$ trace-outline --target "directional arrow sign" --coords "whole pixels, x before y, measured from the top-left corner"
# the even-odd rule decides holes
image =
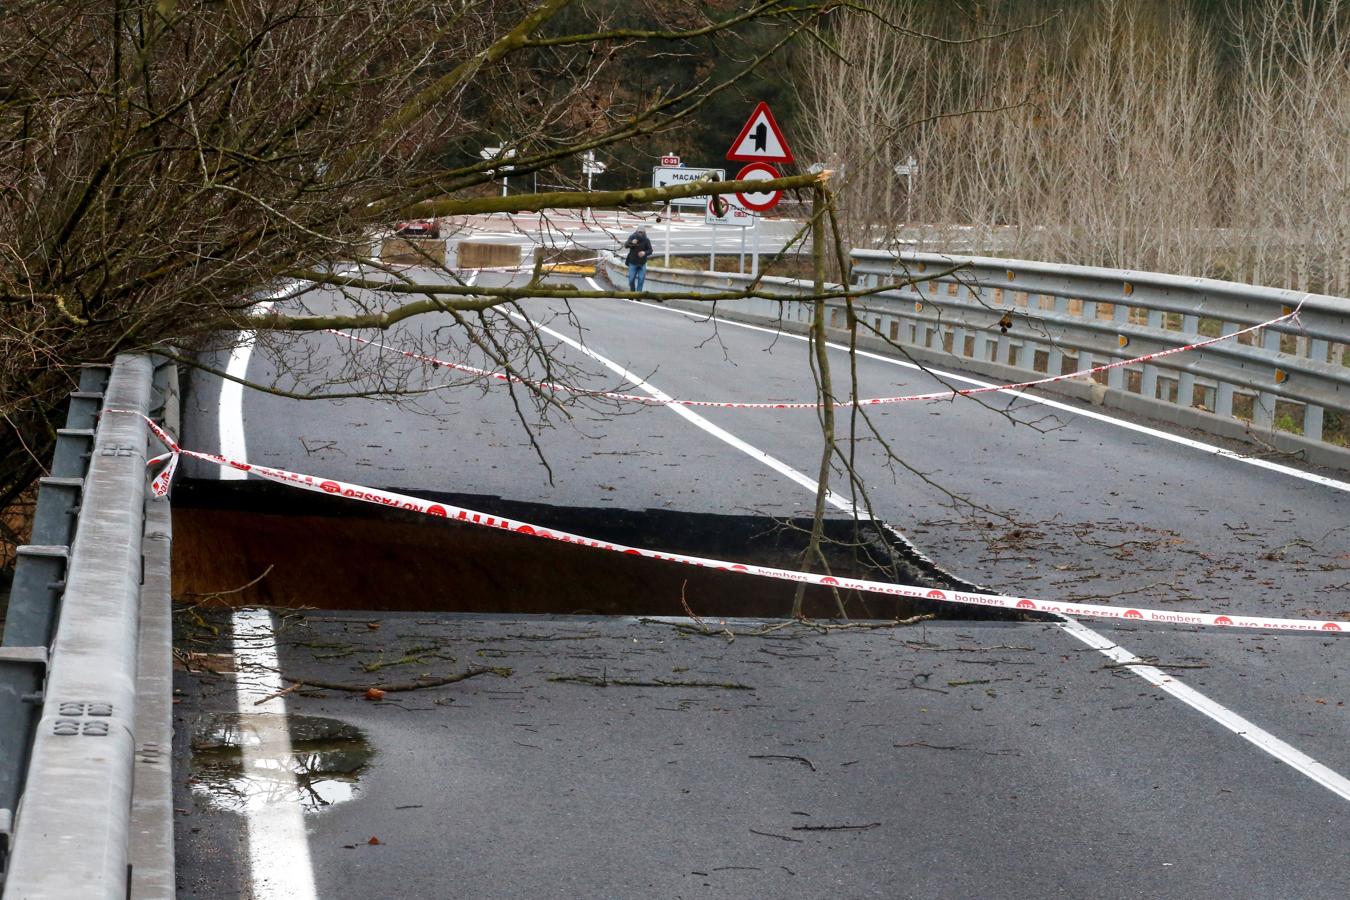
[[[726,158],[730,160],[773,163],[793,163],[794,157],[766,102],[761,101],[755,108],[740,134],[732,144]]]
[[[671,167],[661,166],[653,168],[652,187],[662,187],[688,183],[703,178],[712,178],[712,180],[725,180],[725,170],[721,169],[698,168],[679,166]],[[708,202],[709,196],[702,196],[678,198],[669,202],[674,206],[704,208]]]
[[[897,175],[908,176],[918,175],[919,167],[917,161],[913,155],[910,155],[905,162],[896,164],[892,169]]]

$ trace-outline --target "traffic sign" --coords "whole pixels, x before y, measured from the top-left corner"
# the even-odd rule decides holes
[[[755,216],[747,210],[727,201],[724,194],[716,197],[709,197],[705,212],[705,224],[726,225],[741,227],[753,227],[755,222]],[[719,208],[718,199],[722,201]]]
[[[661,166],[676,167],[680,166],[681,160],[679,156],[670,154],[661,157],[660,162]]]
[[[766,102],[761,101],[755,108],[746,124],[731,146],[726,158],[730,160],[773,163],[794,163],[794,157]]]
[[[582,158],[582,172],[586,175],[596,175],[603,174],[607,168],[606,164],[595,159],[595,155],[593,151],[587,151]]]
[[[738,192],[736,195],[742,206],[750,210],[761,212],[769,210],[779,202],[782,194],[781,189],[771,191],[750,191]],[[779,178],[780,174],[774,167],[766,163],[756,162],[744,167],[737,175],[735,180],[770,180]]]
[[[911,176],[919,174],[919,167],[917,161],[913,155],[910,155],[905,162],[896,164],[893,169],[896,175],[905,176]]]
[[[516,157],[516,150],[513,148],[507,148],[503,154],[503,147],[497,146],[485,147],[480,150],[480,157],[486,160],[490,160],[504,157],[509,159]],[[504,165],[495,170],[497,172],[510,173],[516,167],[509,165]]]
[[[662,187],[692,182],[704,178],[718,181],[725,180],[725,169],[698,168],[681,166],[671,167],[661,166],[653,168],[652,187]],[[671,205],[689,207],[704,208],[709,200],[708,194],[700,196],[677,198],[670,201]]]

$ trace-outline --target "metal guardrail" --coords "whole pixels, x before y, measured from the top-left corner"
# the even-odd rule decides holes
[[[98,415],[109,408],[151,413],[153,366],[149,357],[122,355],[111,368],[87,368],[71,401],[66,428],[59,431],[51,476],[41,481],[31,545],[20,549],[0,653],[0,819],[3,898],[125,898],[132,895],[132,810],[135,779],[138,805],[158,812],[140,821],[153,875],[135,895],[171,897],[173,886],[171,837],[169,845],[167,888],[163,890],[164,834],[171,834],[171,807],[162,799],[168,783],[167,759],[155,771],[150,753],[167,732],[168,693],[163,678],[169,652],[166,630],[142,627],[143,576],[148,574],[152,600],[161,594],[167,617],[166,547],[147,566],[142,552],[146,504],[146,428],[135,415]],[[162,708],[138,708],[137,677],[165,692]],[[138,651],[159,670],[138,673]],[[138,735],[155,733],[157,740],[137,744]],[[156,510],[155,520],[163,527],[163,510]]]
[[[852,255],[857,283],[871,287],[912,275],[939,275],[936,279],[890,295],[873,309],[888,313],[891,326],[908,325],[907,342],[932,348],[938,341],[948,353],[1015,368],[1026,375],[1055,374],[1150,353],[1268,321],[1299,308],[1299,319],[1262,329],[1253,343],[1222,342],[1196,352],[1144,364],[1132,384],[1123,368],[1106,373],[1105,387],[1231,419],[1239,409],[1234,400],[1245,396],[1245,416],[1255,428],[1271,431],[1278,416],[1287,415],[1309,441],[1323,441],[1325,411],[1350,412],[1350,369],[1331,359],[1350,338],[1350,300],[1199,278],[1045,263],[916,253],[896,255],[874,251],[855,251]],[[997,326],[1007,312],[1014,323],[1005,332]]]
[[[1171,275],[1034,262],[925,253],[855,250],[850,254],[856,286],[871,288],[915,278],[929,279],[912,286],[859,298],[854,310],[875,333],[867,348],[895,351],[888,340],[923,364],[957,367],[1009,383],[1034,380],[1168,349],[1268,321],[1299,308],[1298,320],[1255,331],[1253,342],[1227,341],[1134,367],[1109,370],[1097,380],[1076,379],[1044,388],[1225,437],[1265,443],[1319,464],[1350,468],[1350,450],[1341,443],[1350,429],[1350,367],[1340,364],[1350,342],[1350,299]],[[812,319],[809,305],[788,299],[807,290],[799,280],[764,278],[761,287],[788,295],[784,300],[743,300],[718,303],[718,311],[802,329]],[[748,285],[750,276],[652,268],[647,277],[648,290],[731,290]],[[843,326],[844,301],[831,301],[830,326]]]

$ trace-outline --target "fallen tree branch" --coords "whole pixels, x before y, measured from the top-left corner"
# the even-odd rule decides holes
[[[749,832],[757,835],[771,837],[790,842],[803,842],[801,839],[774,833],[759,831],[755,829],[751,828]]]
[[[1104,664],[1100,669],[1121,669],[1136,666],[1148,666],[1161,669],[1197,669],[1208,668],[1210,664],[1202,663],[1162,663],[1153,658],[1145,658],[1134,661],[1111,663]]]
[[[306,679],[295,679],[287,677],[283,680],[295,682],[296,686],[305,686],[322,689],[336,690],[363,694],[373,688],[387,693],[404,692],[447,685],[485,674],[493,674],[503,678],[509,677],[513,671],[507,667],[471,667],[460,673],[438,678],[390,684],[363,684],[359,685]]]
[[[560,675],[548,677],[547,681],[557,683],[575,683],[599,687],[618,686],[647,687],[675,687],[712,688],[732,690],[756,690],[751,686],[734,682],[715,682],[663,679],[648,681],[629,679],[610,679],[606,676],[600,677],[581,675]]]
[[[771,754],[755,754],[749,756],[750,759],[780,759],[800,762],[814,772],[816,769],[813,763],[808,759],[804,757],[793,755]]]

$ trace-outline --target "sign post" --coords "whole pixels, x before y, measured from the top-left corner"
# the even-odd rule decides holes
[[[741,228],[739,271],[744,271],[744,259],[746,247],[746,230],[755,228],[755,217],[752,213],[730,201],[724,194],[710,197],[705,213],[705,223],[712,226],[714,248],[710,256],[710,268],[715,269],[715,245],[718,226],[732,226]]]
[[[724,180],[726,173],[724,169],[686,167],[682,164],[653,167],[652,187],[656,188],[689,183],[703,179],[714,181]],[[665,264],[669,266],[670,244],[670,229],[671,213],[674,207],[686,207],[705,208],[709,200],[709,195],[676,198],[667,201],[666,218],[666,255]],[[662,160],[679,160],[675,155],[668,155]]]
[[[665,231],[665,265],[669,267],[670,257],[671,221],[674,212],[672,204],[667,200],[664,211]],[[665,167],[683,167],[682,159],[672,151],[668,151],[660,159],[660,166]]]
[[[486,160],[498,158],[513,158],[517,155],[515,148],[507,148],[503,154],[503,147],[495,146],[482,148],[480,152],[480,157]],[[500,173],[502,177],[502,197],[507,196],[508,188],[508,176],[504,174],[514,170],[514,166],[504,165],[493,171],[495,175]]]
[[[912,154],[902,163],[896,164],[893,168],[895,174],[906,177],[907,188],[906,209],[906,224],[912,220],[912,193],[913,177],[920,171],[916,158]]]
[[[736,180],[771,180],[781,177],[776,165],[793,163],[796,159],[766,102],[760,100],[726,154],[726,159],[749,163],[737,173]],[[756,213],[766,212],[778,204],[782,195],[781,191],[761,191],[748,190],[737,192],[738,212],[744,217],[733,224],[742,224],[740,271],[744,272],[746,245],[745,227],[752,229],[751,274],[757,278],[759,274],[759,243]]]
[[[757,277],[759,273],[759,240],[758,235],[759,231],[757,227],[752,230],[752,256],[751,273],[753,277]]]
[[[586,189],[589,194],[592,189],[592,176],[602,174],[606,171],[606,164],[595,159],[594,151],[587,151],[582,158],[582,171],[586,179]],[[591,210],[588,204],[584,214],[587,218],[591,216]]]

